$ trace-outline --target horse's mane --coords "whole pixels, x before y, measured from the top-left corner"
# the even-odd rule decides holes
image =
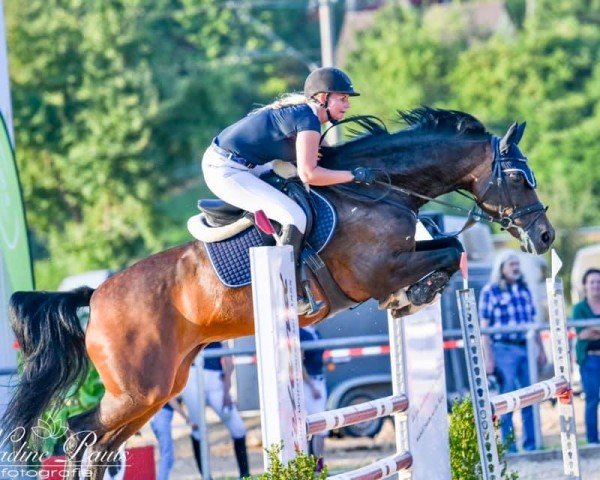
[[[351,124],[349,130],[354,136],[351,140],[339,145],[322,148],[322,158],[321,165],[328,168],[337,168],[351,165],[351,159],[369,156],[386,155],[388,151],[411,150],[420,148],[425,143],[430,143],[435,140],[451,137],[467,140],[486,139],[489,135],[484,125],[473,116],[467,113],[453,110],[438,109],[426,106],[407,111],[398,111],[400,121],[406,124],[406,128],[390,133],[383,121],[376,117],[367,115],[353,116],[343,120],[338,124]]]

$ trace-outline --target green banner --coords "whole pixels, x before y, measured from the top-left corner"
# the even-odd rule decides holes
[[[0,128],[0,242],[5,280],[9,282],[5,287],[8,291],[33,290],[33,281],[32,266],[23,204],[15,159],[4,117],[0,114],[1,123]]]

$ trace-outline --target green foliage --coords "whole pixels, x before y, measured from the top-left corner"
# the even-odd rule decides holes
[[[102,397],[105,390],[103,385],[95,368],[90,363],[90,369],[86,378],[82,384],[78,389],[73,388],[61,406],[54,410],[45,412],[41,420],[38,421],[38,425],[35,430],[35,434],[42,439],[42,450],[49,455],[60,453],[60,448],[66,439],[67,419],[78,414],[89,410],[97,405]]]
[[[393,117],[395,108],[415,107],[420,103],[466,111],[480,118],[493,133],[502,134],[512,121],[527,121],[528,126],[521,145],[523,151],[529,158],[539,182],[541,199],[550,205],[549,217],[558,229],[558,245],[568,258],[576,246],[573,240],[574,229],[599,222],[600,172],[596,164],[600,153],[596,134],[600,129],[600,28],[600,2],[581,0],[536,0],[532,16],[525,21],[525,7],[535,3],[522,0],[510,0],[507,8],[518,27],[516,35],[507,35],[500,31],[491,37],[474,37],[473,29],[464,18],[453,17],[454,7],[447,6],[444,31],[427,21],[427,15],[391,9],[383,10],[373,27],[360,36],[356,50],[349,57],[348,68],[356,79],[356,87],[367,91],[368,109],[385,118]]]
[[[434,32],[424,27],[423,18],[418,11],[398,8],[383,9],[374,27],[360,34],[358,40],[360,46],[349,55],[348,67],[356,87],[363,93],[362,106],[365,113],[373,114],[386,119],[395,116],[395,110],[413,108],[421,103],[440,104],[447,98],[451,87],[447,76],[465,42],[462,37],[447,38],[441,33]]]
[[[323,480],[327,478],[327,466],[319,474],[315,474],[315,469],[317,465],[317,459],[312,455],[308,455],[299,451],[296,457],[285,465],[280,461],[279,457],[282,447],[281,445],[273,445],[266,451],[269,459],[269,467],[268,471],[257,477],[252,477],[258,480]]]
[[[473,407],[471,399],[467,398],[462,401],[455,401],[453,405],[452,412],[450,416],[449,434],[450,448],[450,457],[452,477],[455,480],[479,480],[482,476],[480,458]],[[519,475],[515,472],[509,472],[507,464],[504,458],[506,452],[506,448],[498,438],[497,443],[498,453],[501,466],[500,479],[517,480]]]

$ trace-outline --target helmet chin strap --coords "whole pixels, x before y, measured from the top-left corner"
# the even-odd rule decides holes
[[[327,93],[326,96],[325,103],[321,105],[325,108],[325,109],[327,116],[328,121],[333,125],[335,125],[339,122],[333,118],[330,112],[328,104],[331,93]]]
[[[324,108],[326,113],[328,122],[329,122],[333,125],[335,125],[339,122],[333,118],[330,112],[328,104],[331,93],[326,93],[325,102],[320,102],[314,97],[312,97],[318,104],[320,107]]]

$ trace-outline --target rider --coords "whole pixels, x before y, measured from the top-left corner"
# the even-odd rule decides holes
[[[279,243],[292,245],[295,259],[298,264],[306,222],[306,217],[301,208],[291,199],[258,177],[269,168],[268,163],[276,159],[296,163],[299,177],[307,185],[324,186],[351,182],[370,183],[374,180],[372,170],[361,167],[348,171],[331,170],[318,166],[321,125],[329,121],[334,124],[343,119],[346,112],[350,107],[349,97],[360,95],[355,90],[347,74],[336,68],[325,67],[314,70],[306,79],[303,94],[287,94],[267,106],[257,109],[219,133],[203,156],[202,169],[207,186],[219,198],[239,208],[252,212],[263,210],[268,218],[275,220],[282,225]]]

